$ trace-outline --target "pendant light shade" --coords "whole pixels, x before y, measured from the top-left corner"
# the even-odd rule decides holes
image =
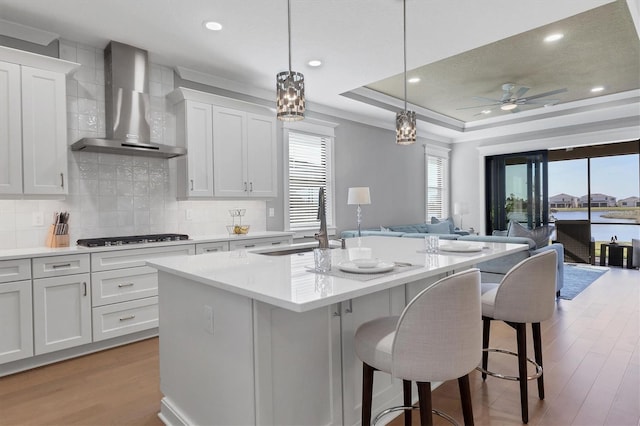
[[[406,60],[406,0],[403,0],[403,27],[404,75],[404,110],[397,113],[396,118],[396,143],[400,145],[409,145],[416,142],[416,115],[414,111],[407,111],[407,83]]]
[[[291,66],[291,23],[290,0],[288,0],[288,44],[289,70],[281,72],[277,74],[276,89],[277,118],[282,121],[298,121],[304,118],[305,107],[304,78],[303,74],[298,72],[292,71]]]

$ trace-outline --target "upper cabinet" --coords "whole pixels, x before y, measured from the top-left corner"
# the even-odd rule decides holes
[[[178,140],[188,148],[187,159],[179,159],[178,168],[178,191],[181,198],[213,197],[236,198],[267,198],[277,196],[277,153],[276,120],[272,111],[265,107],[258,105],[183,88],[179,88],[168,96],[176,105]]]
[[[59,195],[68,193],[67,163],[66,74],[76,69],[80,65],[73,63],[0,46],[0,194],[29,195]]]

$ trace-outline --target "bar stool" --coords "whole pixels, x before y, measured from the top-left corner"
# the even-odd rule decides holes
[[[363,324],[357,329],[355,336],[355,349],[357,356],[363,361],[362,426],[371,424],[371,411],[374,371],[379,370],[403,380],[404,406],[386,409],[375,418],[374,424],[383,416],[393,411],[408,410],[405,414],[405,425],[411,425],[411,381],[417,382],[421,425],[432,425],[431,383],[454,379],[458,379],[465,425],[473,425],[473,416],[468,375],[479,363],[481,356],[481,327],[480,274],[478,269],[471,269],[444,278],[424,290],[411,300],[400,316],[379,318]],[[448,415],[432,410],[436,414],[456,423]]]
[[[523,423],[528,423],[528,401],[527,380],[537,379],[539,399],[544,400],[544,389],[542,363],[542,353],[540,323],[552,316],[555,308],[557,251],[551,250],[530,257],[517,264],[507,273],[499,284],[482,283],[483,352],[482,357],[482,366],[477,368],[482,372],[483,381],[489,375],[499,378],[520,382],[521,415]],[[490,320],[501,320],[516,330],[517,342],[517,353],[501,349],[489,348]],[[488,371],[488,352],[496,352],[516,356],[518,360],[518,376],[508,376]],[[527,357],[526,338],[526,326],[529,322],[532,327],[535,361]],[[536,373],[530,376],[527,375],[527,361],[535,366]]]

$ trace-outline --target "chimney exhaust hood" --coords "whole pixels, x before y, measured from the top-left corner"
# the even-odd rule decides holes
[[[111,41],[105,49],[105,104],[106,138],[84,138],[70,145],[73,151],[80,151],[167,158],[181,156],[187,153],[186,148],[158,144],[150,142],[150,126],[148,122],[148,116],[150,107],[149,94],[149,74],[148,55],[147,51],[117,42]]]

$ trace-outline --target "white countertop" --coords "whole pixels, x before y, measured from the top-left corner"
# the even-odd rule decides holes
[[[281,256],[270,256],[259,254],[260,249],[249,251],[242,250],[193,256],[179,256],[154,260],[146,263],[162,272],[172,274],[296,312],[302,312],[325,306],[454,270],[464,268],[511,253],[528,249],[528,245],[517,244],[474,242],[463,242],[480,247],[481,251],[464,253],[441,251],[437,254],[419,253],[425,247],[422,239],[371,236],[346,240],[347,249],[360,247],[370,249],[372,256],[384,261],[409,263],[421,267],[407,270],[399,267],[381,277],[366,281],[321,274],[309,270],[314,268],[313,252]],[[334,249],[332,253],[333,269],[340,261],[349,260],[349,250]]]
[[[178,245],[193,244],[227,241],[234,241],[249,240],[253,238],[262,238],[286,236],[292,236],[293,232],[261,231],[257,231],[245,235],[231,236],[227,234],[207,235],[191,237],[187,240],[139,244],[134,244],[118,246],[112,246],[94,247],[90,248],[74,245],[67,247],[55,248],[41,247],[0,250],[0,261],[18,259],[38,257],[89,253],[133,249],[138,249]]]

